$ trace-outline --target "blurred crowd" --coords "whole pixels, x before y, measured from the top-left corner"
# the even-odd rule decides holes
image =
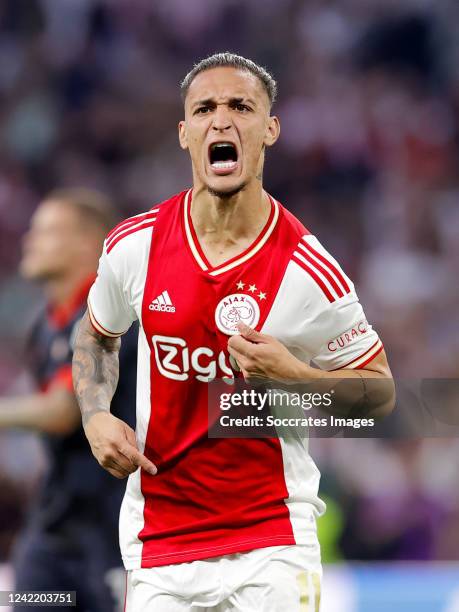
[[[40,303],[39,291],[25,284],[17,275],[21,238],[41,197],[53,187],[77,186],[96,187],[114,198],[123,216],[135,214],[191,184],[188,156],[178,147],[176,126],[182,115],[178,84],[194,62],[215,51],[230,50],[254,59],[272,71],[279,83],[279,98],[274,110],[281,120],[281,140],[267,155],[264,181],[268,190],[299,217],[342,264],[354,281],[368,317],[384,342],[394,375],[401,379],[459,377],[459,34],[459,4],[454,0],[327,0],[80,0],[2,0],[0,8],[0,393],[21,392],[29,383],[21,363],[27,327]],[[323,474],[322,484],[330,509],[322,524],[325,559],[453,559],[459,551],[459,505],[457,486],[459,448],[456,439],[388,442],[346,439],[313,441],[313,453]],[[15,433],[0,433],[0,561],[6,554],[44,460],[35,441]]]

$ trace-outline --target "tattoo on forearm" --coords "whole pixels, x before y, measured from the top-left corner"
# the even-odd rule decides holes
[[[120,343],[119,338],[108,338],[95,333],[88,327],[89,323],[86,314],[81,322],[76,341],[73,359],[72,371],[76,396],[81,410],[83,425],[97,412],[109,411],[111,401],[118,382],[118,355]]]

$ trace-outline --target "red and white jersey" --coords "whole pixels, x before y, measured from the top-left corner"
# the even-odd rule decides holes
[[[121,336],[136,318],[140,321],[137,396],[137,437],[139,448],[159,468],[156,477],[139,470],[129,477],[120,517],[120,542],[125,568],[153,567],[277,545],[307,544],[315,540],[315,516],[326,508],[318,497],[319,473],[308,453],[307,440],[287,439],[209,439],[208,434],[207,382],[212,378],[233,376],[226,345],[238,319],[280,340],[297,358],[327,370],[362,367],[383,349],[377,335],[367,323],[353,285],[336,262],[294,216],[271,197],[271,214],[260,236],[243,253],[214,268],[209,264],[198,242],[190,214],[192,190],[178,194],[147,212],[122,222],[107,236],[96,281],[89,294],[89,310],[92,323],[101,334]]]

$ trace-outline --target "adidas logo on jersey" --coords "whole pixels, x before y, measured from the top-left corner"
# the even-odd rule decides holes
[[[175,313],[175,306],[173,305],[167,290],[162,292],[158,297],[153,300],[149,306],[149,309],[153,311]]]

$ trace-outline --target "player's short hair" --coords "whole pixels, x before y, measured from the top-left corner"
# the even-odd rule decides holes
[[[43,199],[43,201],[58,201],[65,205],[69,205],[75,209],[83,222],[91,227],[101,231],[105,235],[116,225],[119,216],[111,200],[104,194],[96,190],[80,187],[72,188],[58,188],[48,193]]]
[[[197,62],[180,83],[182,100],[185,101],[190,86],[196,76],[200,73],[207,70],[219,67],[230,67],[251,73],[258,78],[266,92],[270,102],[270,107],[274,104],[277,93],[277,84],[274,78],[266,69],[249,59],[230,52],[220,52],[212,55]]]

